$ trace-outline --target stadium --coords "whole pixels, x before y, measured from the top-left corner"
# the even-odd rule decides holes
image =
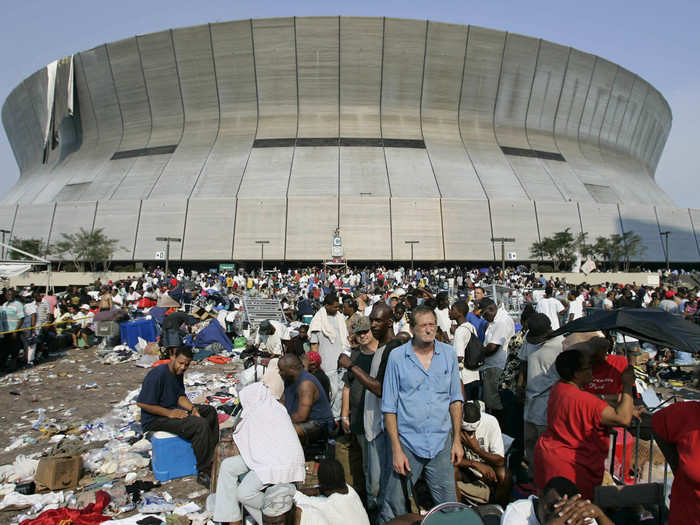
[[[319,261],[330,257],[333,232],[340,231],[344,257],[351,261],[407,261],[411,256],[424,261],[487,261],[500,258],[500,247],[492,237],[511,237],[513,260],[528,261],[531,243],[566,228],[594,238],[631,230],[643,238],[643,263],[665,261],[664,232],[670,232],[670,259],[675,262],[700,261],[700,210],[678,208],[655,182],[655,171],[671,127],[672,115],[665,98],[643,78],[603,58],[537,38],[490,29],[430,21],[386,18],[313,17],[242,20],[168,30],[108,43],[54,62],[20,82],[3,104],[2,120],[21,173],[0,204],[0,226],[14,238],[38,238],[50,244],[81,228],[99,228],[120,242],[115,261],[152,261],[162,246],[155,237],[175,237],[169,257],[189,261],[257,261],[263,241],[266,261]]]

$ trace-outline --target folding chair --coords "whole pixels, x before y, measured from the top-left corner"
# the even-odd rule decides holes
[[[446,502],[435,507],[428,512],[422,520],[421,525],[484,525],[482,518],[473,510],[461,503],[455,502]]]

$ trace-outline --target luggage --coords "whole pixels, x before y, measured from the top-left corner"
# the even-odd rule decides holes
[[[210,492],[215,494],[218,480],[218,475],[221,463],[224,459],[238,455],[240,455],[238,448],[233,440],[233,428],[228,428],[221,430],[219,441],[216,446],[213,459],[212,466],[210,486]]]

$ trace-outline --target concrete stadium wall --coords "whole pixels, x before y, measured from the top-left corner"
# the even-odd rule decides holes
[[[429,260],[490,260],[494,254],[491,236],[515,236],[518,259],[526,261],[531,243],[566,226],[594,237],[631,229],[644,237],[646,263],[665,259],[657,231],[672,231],[672,261],[700,260],[698,210],[678,209],[654,181],[654,172],[671,127],[671,112],[664,98],[642,78],[602,58],[539,39],[480,27],[393,18],[304,17],[234,21],[168,30],[105,44],[73,56],[75,113],[68,114],[66,90],[70,60],[58,61],[53,116],[58,146],[45,146],[43,136],[51,113],[47,108],[47,69],[43,69],[23,81],[9,96],[2,109],[3,123],[21,171],[20,181],[3,197],[0,220],[11,227],[14,236],[52,241],[79,228],[100,228],[120,242],[119,260],[150,260],[158,248],[153,237],[166,235],[184,238],[175,255],[186,260],[253,260],[260,256],[255,240],[270,240],[265,257],[281,260],[318,260],[329,256],[331,233],[339,227],[348,257],[355,260],[407,260],[411,255],[405,240],[419,240],[414,257]],[[79,128],[79,144],[69,138]]]

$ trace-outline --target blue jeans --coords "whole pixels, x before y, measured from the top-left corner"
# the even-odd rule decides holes
[[[368,509],[376,508],[380,510],[383,496],[382,488],[386,486],[386,479],[392,467],[389,460],[391,456],[388,452],[388,445],[385,432],[381,432],[373,441],[368,442],[363,434],[356,435],[362,451],[363,459],[363,466],[365,477]]]
[[[434,458],[429,459],[416,456],[405,446],[402,447],[410,465],[411,470],[409,474],[410,480],[414,484],[424,471],[427,484],[430,489],[435,505],[456,500],[456,491],[453,465],[451,461],[452,433],[450,432],[447,437],[444,447]],[[387,455],[391,464],[391,471],[387,479],[383,503],[378,522],[383,525],[395,517],[405,514],[407,510],[402,484],[406,482],[406,478],[402,477],[393,470],[393,465],[391,448],[387,435]]]

